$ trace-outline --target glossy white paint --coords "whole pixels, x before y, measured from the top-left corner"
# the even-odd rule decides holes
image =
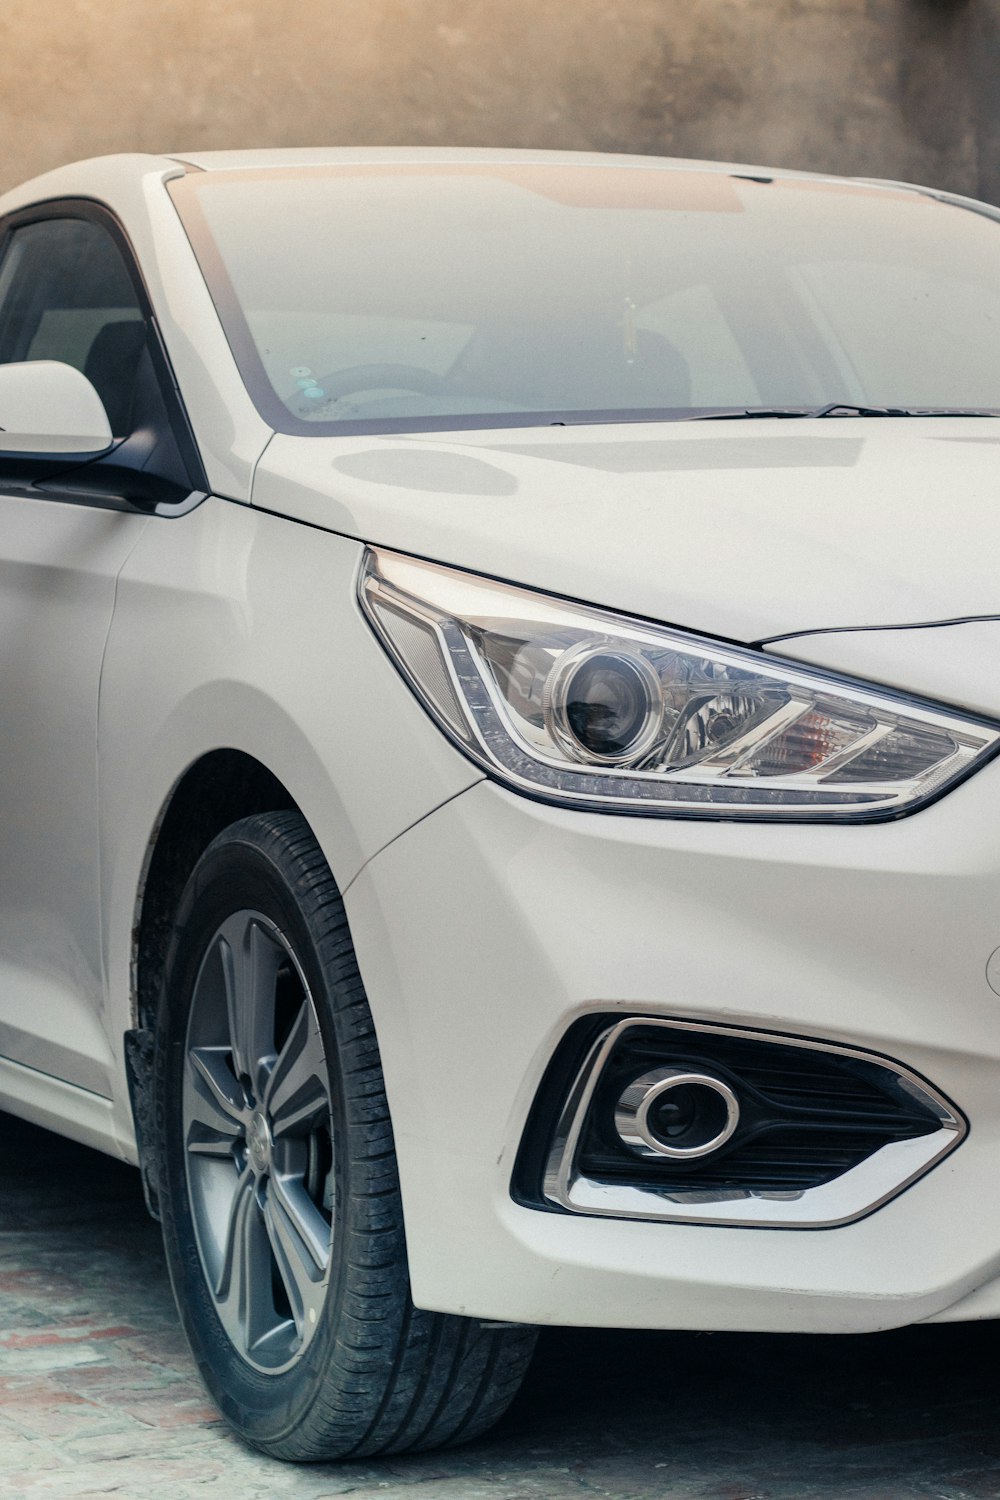
[[[56,361],[39,360],[11,366],[0,366],[0,452],[17,453],[25,451],[94,456],[101,454],[110,446],[113,436],[101,399],[91,383],[74,368]]]
[[[994,716],[1000,715],[1000,676],[983,665],[995,661],[1000,643],[1000,618],[929,627],[870,631],[858,630],[809,634],[775,642],[769,650],[796,660],[865,678],[872,677],[905,692],[921,693],[930,697]]]
[[[580,165],[615,166],[648,170],[666,165],[677,171],[753,172],[753,167],[687,158],[668,158],[634,154],[551,150],[507,149],[492,147],[387,147],[316,146],[182,152],[171,154],[178,160],[202,170],[261,170],[277,167],[312,167],[328,165],[361,165],[373,163],[526,163],[559,165],[569,162]],[[782,176],[835,181],[844,179],[822,178],[817,174],[782,170]]]
[[[1000,1270],[1000,1221],[990,1188],[1000,1136],[996,1096],[1000,1051],[1000,1005],[985,981],[984,960],[1000,935],[1000,862],[993,830],[1000,806],[1000,765],[995,765],[919,816],[882,826],[823,828],[688,823],[590,816],[539,807],[483,782],[378,854],[347,893],[348,908],[369,993],[393,997],[378,1010],[380,1044],[391,1095],[406,1102],[397,1126],[414,1294],[428,1306],[541,1322],[580,1321],[617,1326],[869,1329],[914,1321],[944,1309]],[[971,1120],[970,1137],[948,1160],[888,1206],[856,1224],[812,1234],[584,1220],[520,1209],[508,1196],[514,1151],[545,1064],[571,1018],[594,1010],[681,1017],[828,1038],[903,1058],[961,1104]],[[432,930],[449,933],[448,942],[427,942]]]
[[[31,1122],[111,1155],[119,1155],[134,1163],[136,1159],[134,1143],[124,1144],[115,1125],[115,1107],[110,1099],[67,1083],[61,1079],[0,1056],[0,1092],[5,1110]]]
[[[251,405],[164,183],[185,167],[167,157],[124,157],[63,169],[0,200],[0,215],[55,197],[92,196],[116,212],[137,251],[213,489],[219,494],[178,518],[146,517],[0,493],[0,827],[0,1094],[5,1108],[135,1159],[120,1037],[133,1020],[133,931],[150,845],[177,779],[206,752],[235,747],[259,759],[284,783],[310,823],[343,890],[383,1052],[400,1163],[415,1297],[421,1305],[494,1318],[629,1326],[866,1329],[999,1307],[1000,1215],[992,1189],[999,1138],[1000,1008],[984,972],[1000,941],[999,762],[911,819],[871,827],[750,825],[618,818],[545,808],[496,789],[444,739],[404,685],[361,617],[354,593],[363,540],[739,641],[840,625],[904,624],[997,611],[996,430],[988,421],[854,421],[528,430],[372,439],[275,438]],[[943,1165],[870,1219],[826,1233],[762,1232],[565,1217],[518,1208],[508,1193],[516,1143],[550,1051],[573,1017],[598,1008],[746,1024],[875,1048],[924,1073],[971,1117],[971,1136]],[[996,714],[995,622],[939,628],[812,635],[777,645],[779,653]],[[267,154],[261,164],[355,158],[356,153]],[[255,165],[258,156],[205,155],[196,166]]]
[[[0,829],[0,887],[4,937],[0,946],[0,1055],[102,1095],[111,1095],[121,1041],[101,1026],[105,980],[102,956],[97,787],[98,692],[102,662],[112,617],[117,573],[148,522],[142,517],[0,492],[0,636],[5,644],[0,655]]]
[[[996,558],[1000,551],[1000,513],[995,500],[1000,437],[990,419],[910,419],[903,434],[897,424],[846,417],[820,420],[644,424],[365,438],[274,438],[260,461],[254,503],[401,550],[709,634],[748,642],[791,630],[906,623],[997,611]],[[962,472],[961,525],[947,496]]]
[[[343,889],[369,858],[404,829],[482,777],[446,742],[405,689],[363,620],[355,602],[355,582],[362,549],[351,541],[213,498],[182,519],[154,521],[120,573],[114,626],[108,644],[101,691],[101,843],[109,989],[105,1022],[111,1043],[131,1024],[130,968],[136,906],[150,839],[174,784],[199,757],[218,748],[242,749],[264,763],[288,789],[314,829]],[[129,1131],[126,1099],[118,1123]]]

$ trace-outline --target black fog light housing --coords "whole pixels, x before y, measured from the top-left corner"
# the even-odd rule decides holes
[[[606,1016],[585,1017],[570,1028],[543,1079],[524,1134],[511,1186],[514,1198],[535,1208],[594,1215],[763,1227],[827,1228],[863,1217],[899,1194],[958,1145],[969,1128],[963,1115],[926,1080],[894,1060],[836,1043],[663,1018]]]

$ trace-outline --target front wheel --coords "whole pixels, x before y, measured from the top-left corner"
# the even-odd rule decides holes
[[[222,832],[203,854],[183,894],[168,960],[157,1037],[157,1086],[162,1216],[167,1259],[181,1318],[204,1379],[225,1417],[246,1441],[276,1457],[309,1461],[425,1449],[471,1439],[495,1423],[517,1391],[533,1350],[534,1333],[416,1309],[410,1300],[400,1196],[390,1120],[374,1030],[338,892],[320,850],[300,814],[281,812],[247,818]]]

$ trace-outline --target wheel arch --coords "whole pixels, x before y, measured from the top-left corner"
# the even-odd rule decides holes
[[[142,1029],[153,1026],[174,914],[191,872],[206,847],[226,827],[241,818],[263,812],[301,808],[281,780],[261,762],[243,750],[222,748],[204,753],[181,774],[165,799],[150,835],[135,901],[132,932],[131,985],[133,1024]]]

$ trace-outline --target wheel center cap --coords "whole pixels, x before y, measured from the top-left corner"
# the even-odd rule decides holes
[[[265,1115],[258,1112],[253,1115],[247,1129],[246,1142],[251,1165],[256,1173],[263,1174],[270,1170],[272,1149],[272,1138]]]

